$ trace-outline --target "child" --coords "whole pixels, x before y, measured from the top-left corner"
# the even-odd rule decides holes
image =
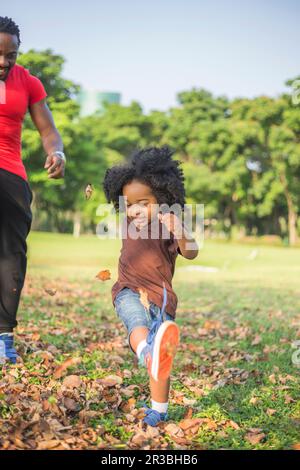
[[[153,147],[135,152],[127,163],[115,166],[107,170],[104,180],[104,189],[107,201],[113,203],[116,211],[125,211],[126,215],[122,228],[122,247],[119,262],[119,276],[112,289],[112,300],[117,314],[127,329],[129,346],[138,358],[139,364],[147,367],[150,378],[151,408],[145,407],[144,422],[155,427],[159,422],[167,419],[168,400],[170,385],[170,376],[174,355],[179,342],[179,329],[175,321],[177,297],[172,288],[172,282],[176,258],[179,253],[186,258],[193,259],[198,255],[198,249],[188,249],[187,242],[195,242],[183,226],[179,217],[169,211],[161,213],[161,205],[169,207],[176,204],[183,210],[185,200],[184,177],[179,166],[181,162],[172,159],[173,152],[166,146],[159,148]],[[167,232],[168,238],[162,235]]]

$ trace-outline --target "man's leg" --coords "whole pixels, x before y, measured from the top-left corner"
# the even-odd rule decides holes
[[[4,170],[0,169],[0,334],[7,333],[12,333],[17,324],[16,318],[21,294],[25,279],[27,263],[27,248],[26,239],[31,227],[32,216],[30,206],[32,198],[32,194],[27,182],[20,177]]]

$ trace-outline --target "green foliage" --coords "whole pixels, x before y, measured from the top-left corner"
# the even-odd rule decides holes
[[[105,109],[87,117],[80,117],[76,96],[80,87],[62,76],[65,59],[48,49],[40,52],[33,50],[20,55],[19,62],[42,80],[48,94],[48,103],[63,139],[68,160],[65,181],[49,181],[43,168],[44,158],[41,140],[28,116],[25,121],[23,135],[23,155],[35,195],[36,221],[40,214],[47,212],[48,224],[47,229],[70,230],[73,214],[81,213],[85,228],[93,228],[96,223],[96,209],[99,202],[104,202],[102,181],[105,170],[112,165],[126,161],[131,152],[138,147],[168,144],[176,150],[177,158],[182,160],[186,178],[187,202],[205,203],[205,217],[219,220],[217,227],[225,229],[227,223],[229,236],[235,227],[243,227],[246,234],[274,234],[294,240],[299,229],[298,216],[300,204],[299,188],[300,180],[300,105],[293,104],[292,95],[296,79],[287,81],[286,85],[290,87],[290,94],[283,94],[276,98],[261,96],[252,99],[238,98],[231,101],[224,96],[215,97],[208,90],[195,88],[177,94],[178,106],[166,112],[153,111],[146,116],[138,102],[133,102],[127,106],[116,104],[106,104]],[[84,195],[86,183],[92,183],[97,190],[87,205]],[[68,225],[60,224],[59,220],[65,221],[69,217]]]

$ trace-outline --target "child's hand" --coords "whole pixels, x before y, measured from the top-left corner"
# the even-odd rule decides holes
[[[182,236],[183,228],[182,224],[180,220],[175,214],[169,213],[164,214],[158,213],[157,215],[160,221],[165,225],[169,232],[173,233],[176,238],[181,238]]]

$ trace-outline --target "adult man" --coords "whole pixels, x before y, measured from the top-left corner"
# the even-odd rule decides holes
[[[32,119],[41,136],[43,146],[47,156],[44,167],[48,172],[48,178],[60,178],[64,176],[65,160],[62,140],[56,128],[50,111],[45,100],[47,94],[39,79],[31,75],[29,71],[15,63],[17,58],[20,42],[20,33],[19,28],[12,19],[5,17],[0,17],[0,362],[8,361],[12,363],[16,362],[17,357],[13,339],[13,329],[17,324],[16,317],[21,293],[25,278],[27,262],[26,254],[27,250],[26,239],[31,227],[32,214],[30,206],[32,201],[32,193],[28,183],[25,169],[21,159],[21,134],[22,124],[27,110],[29,110]]]

